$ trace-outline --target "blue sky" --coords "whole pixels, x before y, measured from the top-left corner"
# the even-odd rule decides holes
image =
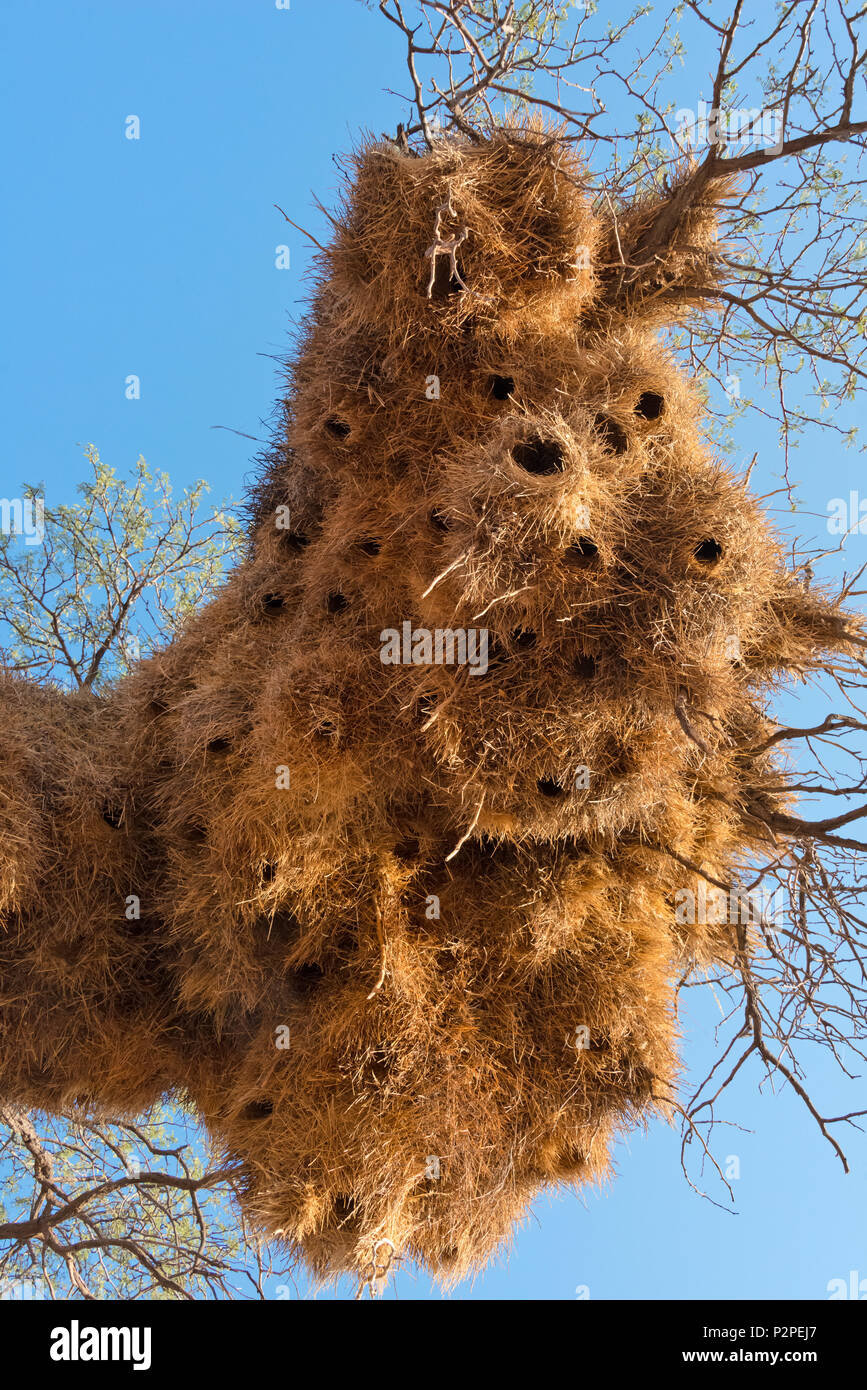
[[[334,158],[366,131],[392,130],[406,110],[382,89],[403,86],[402,46],[392,28],[353,0],[293,0],[287,12],[268,0],[153,0],[145,5],[45,1],[4,7],[0,40],[12,55],[4,95],[7,213],[2,247],[8,332],[0,351],[5,442],[0,493],[16,497],[21,481],[42,481],[50,504],[70,500],[86,469],[80,447],[92,440],[105,460],[122,472],[141,454],[181,486],[204,476],[217,497],[240,496],[257,446],[230,430],[261,437],[277,392],[273,354],[286,353],[290,317],[302,314],[309,245],[274,209],[275,202],[321,241],[328,233],[313,196],[328,204],[338,183]],[[453,1298],[571,1298],[586,1285],[592,1298],[825,1297],[829,1279],[866,1276],[864,1137],[847,1138],[853,1171],[849,1178],[791,1093],[757,1093],[755,1071],[732,1091],[723,1113],[745,1127],[719,1140],[718,1152],[740,1157],[734,1216],[696,1197],[680,1173],[678,1135],[659,1126],[620,1145],[615,1182],[601,1192],[541,1199],[508,1258]],[[809,436],[795,461],[804,511],[784,521],[809,536],[823,535],[827,500],[859,486],[867,496],[862,456]],[[774,488],[780,464],[774,431],[751,420],[737,437],[736,462],[759,450],[758,491]],[[809,1079],[831,1115],[863,1105],[863,1082],[845,1087],[818,1056]],[[705,993],[685,1015],[687,1065],[698,1070],[708,1054],[715,1005]],[[695,52],[681,75],[684,107],[706,94],[705,66]],[[394,1285],[401,1298],[440,1298],[428,1279],[406,1273]],[[867,560],[867,536],[854,536],[839,569]],[[141,139],[126,140],[123,125],[130,114],[141,118]],[[291,269],[275,268],[276,247],[290,245]],[[141,399],[125,399],[128,375],[141,378]],[[797,722],[819,709],[808,701]]]

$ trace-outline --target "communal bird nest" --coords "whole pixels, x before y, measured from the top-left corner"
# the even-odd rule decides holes
[[[583,166],[549,131],[513,128],[473,142],[445,138],[420,157],[386,142],[359,151],[332,245],[321,254],[307,331],[291,371],[279,436],[252,502],[249,556],[175,641],[100,700],[6,680],[0,833],[0,1098],[50,1110],[73,1102],[134,1113],[168,1092],[191,1098],[218,1146],[243,1167],[245,1211],[264,1232],[290,1243],[321,1278],[349,1271],[380,1280],[395,1254],[452,1281],[487,1261],[543,1186],[599,1180],[617,1135],[671,1108],[678,1074],[675,983],[688,965],[733,962],[751,943],[738,926],[678,920],[677,892],[736,876],[791,808],[765,705],[775,684],[859,643],[856,621],[793,574],[756,500],[708,450],[699,395],[659,338],[718,281],[716,207],[730,189],[712,181],[679,213],[664,250],[644,255],[643,237],[666,193],[615,215],[594,211]]]

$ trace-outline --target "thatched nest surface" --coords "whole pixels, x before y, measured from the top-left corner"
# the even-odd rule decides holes
[[[734,928],[677,921],[673,895],[697,881],[684,862],[727,879],[766,837],[756,806],[783,807],[785,779],[774,752],[756,752],[769,731],[765,700],[775,681],[812,669],[827,650],[849,651],[856,630],[831,599],[796,582],[756,501],[707,448],[697,394],[657,336],[718,273],[713,186],[646,270],[626,269],[654,210],[651,204],[612,219],[594,212],[581,165],[549,134],[507,131],[475,145],[449,141],[419,159],[382,144],[360,151],[332,246],[321,258],[308,331],[290,375],[285,422],[258,490],[249,559],[171,647],[147,662],[104,703],[48,694],[14,680],[2,688],[6,740],[1,817],[0,1092],[36,1106],[80,1100],[133,1110],[173,1088],[192,1095],[218,1144],[244,1164],[249,1215],[299,1249],[318,1275],[364,1269],[392,1249],[451,1279],[486,1262],[542,1185],[600,1179],[616,1135],[666,1109],[678,1074],[673,986],[687,963],[732,958]],[[440,661],[383,664],[383,631],[486,630],[487,670]]]

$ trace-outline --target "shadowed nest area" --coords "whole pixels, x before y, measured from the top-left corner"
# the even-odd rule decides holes
[[[725,963],[747,948],[733,925],[681,922],[675,896],[704,877],[729,882],[768,839],[759,809],[786,815],[792,802],[766,703],[779,684],[862,648],[859,621],[789,570],[783,548],[745,484],[711,455],[697,391],[659,339],[721,274],[715,209],[730,190],[712,182],[677,217],[664,253],[642,256],[642,237],[669,191],[618,214],[594,212],[586,170],[555,133],[515,127],[476,141],[445,138],[421,156],[380,141],[357,151],[331,246],[320,255],[307,328],[289,375],[281,428],[252,501],[248,556],[178,638],[100,699],[4,680],[0,817],[0,1099],[52,1111],[73,1103],[136,1114],[169,1093],[191,1099],[219,1150],[243,1167],[245,1211],[263,1233],[288,1243],[320,1279],[413,1259],[448,1283],[484,1265],[543,1187],[604,1178],[617,1136],[671,1109],[678,1077],[677,981],[687,967]]]

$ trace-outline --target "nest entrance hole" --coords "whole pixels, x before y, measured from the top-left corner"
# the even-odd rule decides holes
[[[338,1195],[334,1200],[333,1208],[335,1219],[341,1226],[355,1223],[359,1218],[358,1206],[354,1197],[350,1195]]]
[[[403,862],[409,862],[418,858],[420,853],[420,843],[417,837],[409,836],[396,844],[393,849],[394,856]]]
[[[515,389],[515,382],[513,377],[505,375],[492,374],[489,379],[489,391],[491,396],[498,401],[505,401],[511,398]]]
[[[512,456],[516,464],[525,471],[536,476],[552,476],[563,471],[565,467],[565,458],[562,446],[556,441],[536,436],[513,446]]]
[[[561,799],[567,795],[567,788],[553,778],[545,777],[538,780],[537,787],[540,793],[545,797],[549,799]]]
[[[664,397],[656,391],[645,391],[640,396],[635,407],[635,414],[644,420],[656,420],[663,414],[665,407]]]
[[[281,531],[280,538],[283,548],[293,554],[298,554],[302,552],[309,543],[309,538],[306,534],[295,531]]]
[[[565,553],[565,558],[569,564],[580,567],[587,567],[598,560],[599,554],[598,545],[590,538],[585,536],[580,538],[569,546]]]
[[[273,1102],[267,1099],[261,1099],[250,1102],[244,1107],[243,1114],[243,1118],[248,1121],[253,1122],[268,1118],[273,1114],[274,1108]]]
[[[309,963],[296,968],[292,973],[292,979],[298,991],[303,994],[311,993],[325,979],[325,973],[322,967],[315,963]]]
[[[705,538],[695,547],[694,556],[698,563],[707,566],[716,565],[722,557],[723,551],[722,545],[715,538]]]
[[[456,256],[437,254],[434,259],[434,272],[430,295],[431,301],[441,303],[456,295],[460,294],[466,289],[466,285],[462,281],[462,272]]]

